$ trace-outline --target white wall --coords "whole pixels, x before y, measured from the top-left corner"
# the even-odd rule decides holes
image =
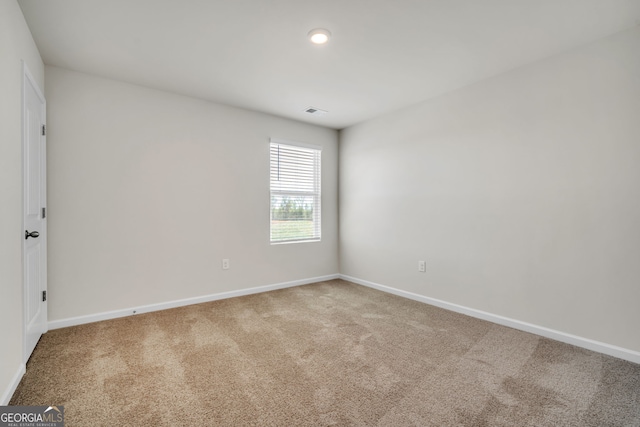
[[[44,66],[18,4],[13,0],[2,0],[0,4],[0,208],[0,404],[5,404],[14,383],[23,369],[23,355],[22,272],[22,155],[21,128],[22,106],[22,61],[24,61],[39,85],[44,89]]]
[[[640,29],[636,28],[598,42],[344,130],[340,140],[340,272],[350,276],[640,352],[640,152]],[[427,260],[427,273],[417,272],[417,260]]]
[[[48,110],[49,268],[50,321],[303,279],[338,273],[337,236],[337,132],[332,130],[52,67],[46,67],[46,79]],[[322,146],[322,241],[317,243],[269,245],[269,137],[299,141]],[[222,271],[221,258],[230,258],[231,270]]]

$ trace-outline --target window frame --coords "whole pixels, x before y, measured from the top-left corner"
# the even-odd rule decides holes
[[[269,223],[270,237],[269,241],[271,245],[298,243],[307,243],[320,242],[322,238],[322,213],[321,215],[322,199],[321,173],[322,165],[322,146],[276,138],[270,138],[269,145],[269,207],[270,219]],[[314,157],[313,177],[314,187],[312,191],[282,191],[274,190],[272,179],[272,148],[274,145],[311,150],[315,150]],[[313,208],[312,219],[314,232],[312,237],[283,239],[274,240],[273,235],[274,228],[273,227],[273,196],[294,196],[313,197]]]

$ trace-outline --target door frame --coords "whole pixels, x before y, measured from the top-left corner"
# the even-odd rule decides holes
[[[23,313],[23,325],[22,329],[23,341],[23,363],[27,362],[31,354],[27,350],[27,335],[28,321],[27,317],[28,313],[27,307],[28,301],[28,287],[26,283],[27,276],[26,271],[25,253],[26,249],[26,240],[23,233],[26,228],[25,219],[26,215],[25,208],[26,164],[28,144],[26,139],[28,134],[26,130],[27,86],[31,86],[40,101],[42,110],[41,113],[42,121],[46,128],[46,100],[41,89],[27,66],[26,62],[22,61],[23,78],[22,85],[21,137],[22,147],[22,163],[21,167],[22,175],[22,220],[21,218],[22,228],[20,232],[21,240],[22,277],[23,297],[22,305]],[[42,290],[46,291],[48,287],[47,280],[47,226],[48,210],[42,221],[42,231],[40,234],[42,248],[44,271],[41,276],[42,284]],[[46,130],[44,135],[42,135],[43,146],[41,155],[43,160],[40,165],[41,169],[41,182],[44,187],[44,194],[42,202],[44,208],[47,208],[46,141]],[[43,302],[44,318],[45,318],[43,334],[48,331],[48,296],[46,301]]]

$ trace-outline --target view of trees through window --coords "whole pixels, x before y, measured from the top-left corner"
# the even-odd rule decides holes
[[[312,239],[314,237],[313,216],[313,201],[305,197],[287,196],[272,196],[271,202],[272,212],[271,230],[272,240]]]
[[[277,196],[272,196],[271,204],[272,206],[272,219],[277,220],[294,220],[311,221],[313,218],[313,201],[305,197]]]

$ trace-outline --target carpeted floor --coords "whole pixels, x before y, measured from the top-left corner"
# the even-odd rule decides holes
[[[298,426],[307,425],[458,426],[640,426],[640,365],[614,358],[342,281],[338,280],[50,331],[43,336],[28,364],[27,372],[9,404],[14,405],[65,405],[66,426]]]

